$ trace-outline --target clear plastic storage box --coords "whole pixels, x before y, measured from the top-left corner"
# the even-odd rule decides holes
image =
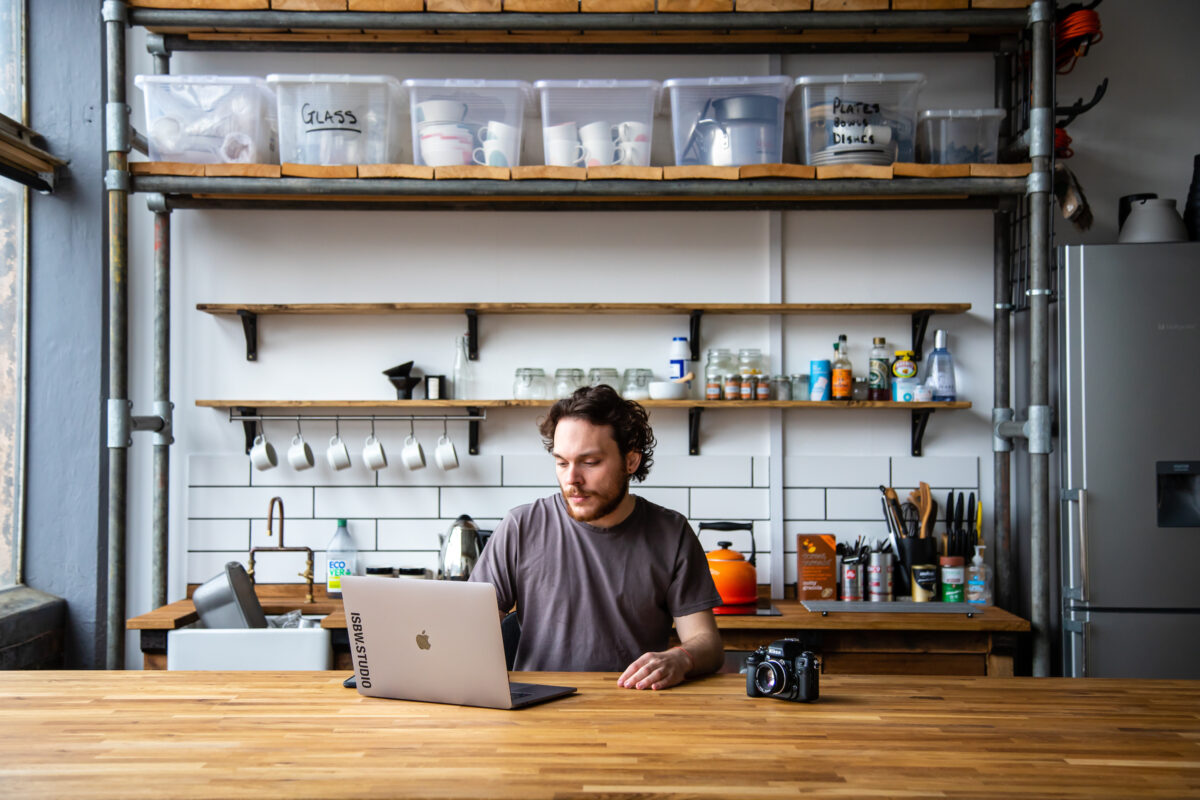
[[[401,83],[393,77],[378,75],[291,75],[271,74],[266,79],[276,89],[280,130],[280,155],[283,162],[317,165],[336,165],[394,163],[400,160],[400,147],[406,127]]]
[[[810,166],[848,163],[886,165],[897,161],[910,162],[914,160],[914,142],[918,93],[926,78],[919,73],[800,76],[796,81],[793,116],[801,160]]]
[[[600,166],[611,165],[650,166],[654,118],[662,85],[653,80],[539,80],[534,84],[540,96],[544,164],[558,166]]]
[[[921,163],[944,164],[973,163],[996,163],[1000,123],[1005,115],[1003,109],[927,110],[920,112],[917,125],[916,160]]]
[[[438,80],[410,79],[403,82],[410,96],[412,124],[412,142],[415,164],[431,166],[444,166],[477,164],[504,167],[518,166],[520,162],[524,117],[532,96],[532,86],[524,81],[501,80],[446,79]]]
[[[134,82],[144,92],[149,159],[156,161],[174,161],[196,163],[278,163],[275,97],[265,81],[252,77],[137,75]]]
[[[663,85],[670,97],[675,159],[677,165],[739,166],[749,164],[782,162],[785,105],[792,89],[792,80],[785,76],[762,76],[758,77],[721,77],[666,80]]]

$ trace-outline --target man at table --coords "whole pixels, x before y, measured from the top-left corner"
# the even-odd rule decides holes
[[[539,427],[544,443],[554,459],[561,492],[511,510],[496,528],[469,579],[494,584],[502,614],[515,606],[522,629],[514,669],[542,671],[623,671],[617,684],[625,688],[662,689],[717,670],[723,664],[723,648],[711,609],[721,603],[700,543],[684,516],[628,493],[630,480],[642,481],[649,473],[655,441],[645,410],[636,402],[623,400],[609,385],[579,389],[571,397],[557,401]],[[672,623],[682,645],[668,648]]]

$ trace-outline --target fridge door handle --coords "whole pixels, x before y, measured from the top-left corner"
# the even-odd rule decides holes
[[[1078,559],[1080,575],[1081,603],[1088,604],[1090,596],[1088,570],[1087,545],[1088,540],[1087,517],[1087,489],[1080,489],[1065,490],[1062,497],[1069,502],[1077,502],[1079,507],[1079,520]]]

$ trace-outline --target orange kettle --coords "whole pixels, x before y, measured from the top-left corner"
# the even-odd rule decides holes
[[[706,553],[711,575],[724,605],[744,605],[757,603],[757,580],[756,557],[752,522],[705,522],[699,524],[699,530],[711,529],[722,531],[745,530],[750,533],[751,553],[749,560],[745,559],[741,553],[731,549],[732,541],[718,541],[719,549]]]

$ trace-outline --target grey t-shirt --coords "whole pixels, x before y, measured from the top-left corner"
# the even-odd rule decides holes
[[[684,516],[635,496],[635,508],[628,518],[612,528],[601,528],[572,519],[560,493],[513,509],[495,529],[469,579],[494,584],[501,611],[516,607],[521,626],[521,636],[514,666],[517,670],[574,671],[622,671],[644,652],[667,650],[673,619],[714,607],[721,603],[700,543]]]

